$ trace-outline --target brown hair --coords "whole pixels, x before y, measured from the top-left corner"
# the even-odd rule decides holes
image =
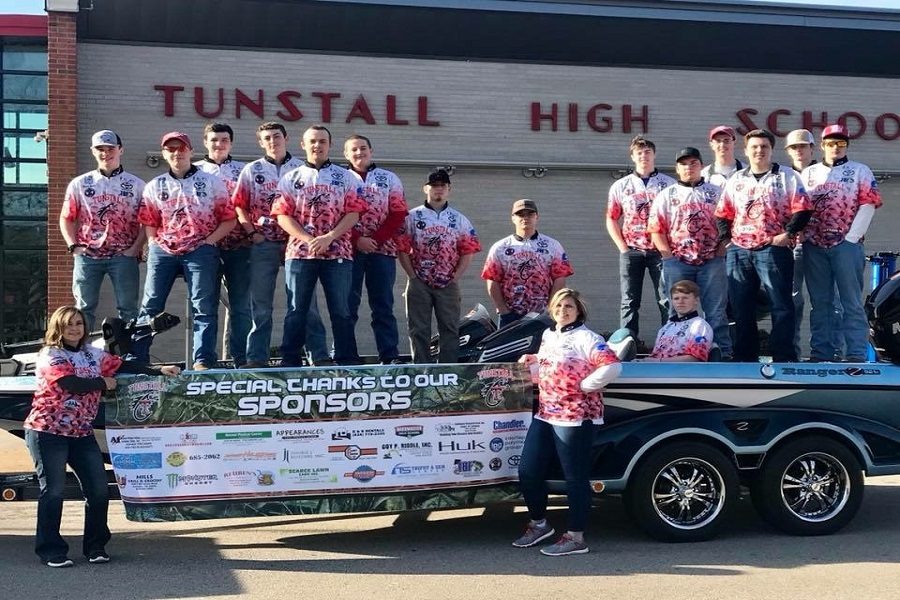
[[[673,285],[670,289],[670,296],[676,293],[690,294],[699,298],[700,294],[700,288],[696,282],[689,280],[680,280]]]
[[[631,140],[629,148],[629,152],[630,152],[637,148],[650,148],[655,154],[656,150],[656,147],[654,143],[640,135],[637,135]]]
[[[269,121],[263,123],[258,126],[257,131],[257,137],[259,137],[259,133],[263,131],[274,130],[280,130],[283,136],[287,137],[287,133],[285,127],[281,123],[273,121]]]
[[[63,336],[65,328],[74,316],[80,316],[84,324],[84,333],[77,345],[79,349],[84,345],[88,338],[87,321],[83,312],[75,306],[61,306],[50,317],[44,339],[45,346],[61,348],[63,344]]]
[[[323,125],[319,124],[315,124],[308,127],[306,131],[323,131],[327,133],[328,136],[329,146],[332,142],[332,135],[329,129]]]
[[[588,313],[586,305],[578,291],[572,288],[562,288],[553,295],[548,304],[548,309],[552,310],[555,307],[566,298],[571,298],[575,303],[578,313],[578,320],[582,321],[586,321],[588,317]]]
[[[228,133],[230,141],[234,142],[234,135],[233,130],[230,125],[220,122],[208,122],[203,129],[203,139],[206,140],[208,133]]]
[[[745,134],[744,138],[745,146],[753,138],[764,138],[769,140],[771,146],[774,148],[776,143],[775,137],[772,133],[767,130],[763,129],[754,129]]]
[[[344,145],[352,141],[357,140],[365,141],[368,147],[371,149],[373,148],[372,144],[369,138],[365,136],[358,134],[354,134],[350,136],[345,141]]]

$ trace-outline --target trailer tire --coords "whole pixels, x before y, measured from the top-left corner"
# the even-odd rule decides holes
[[[758,476],[751,486],[753,504],[763,519],[778,529],[793,535],[826,535],[837,531],[850,522],[860,508],[864,493],[864,476],[859,460],[844,444],[824,436],[808,436],[791,441],[775,451],[766,459]]]
[[[640,463],[632,475],[624,496],[627,512],[644,532],[656,539],[669,542],[690,542],[707,540],[716,536],[739,496],[739,482],[735,465],[722,453],[710,445],[698,442],[677,442],[651,451]]]

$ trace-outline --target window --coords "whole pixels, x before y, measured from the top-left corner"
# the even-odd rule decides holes
[[[38,140],[38,134],[48,128],[47,103],[47,52],[45,46],[17,43],[0,38],[0,108],[2,112],[2,129],[3,149],[0,172],[0,300],[0,341],[9,343],[42,337],[46,324],[47,287],[47,180],[46,143]]]

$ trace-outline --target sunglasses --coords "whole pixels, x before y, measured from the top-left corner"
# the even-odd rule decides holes
[[[846,141],[842,140],[827,140],[822,142],[823,146],[828,147],[846,148],[850,144]]]

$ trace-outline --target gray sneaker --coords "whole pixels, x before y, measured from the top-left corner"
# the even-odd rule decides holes
[[[547,523],[542,527],[538,527],[534,526],[529,523],[524,534],[512,543],[513,546],[519,548],[526,548],[531,547],[548,538],[555,534],[555,530]]]
[[[563,534],[557,542],[551,545],[541,549],[541,553],[548,556],[561,556],[575,554],[583,554],[589,552],[589,547],[583,542],[576,541],[568,534]]]

